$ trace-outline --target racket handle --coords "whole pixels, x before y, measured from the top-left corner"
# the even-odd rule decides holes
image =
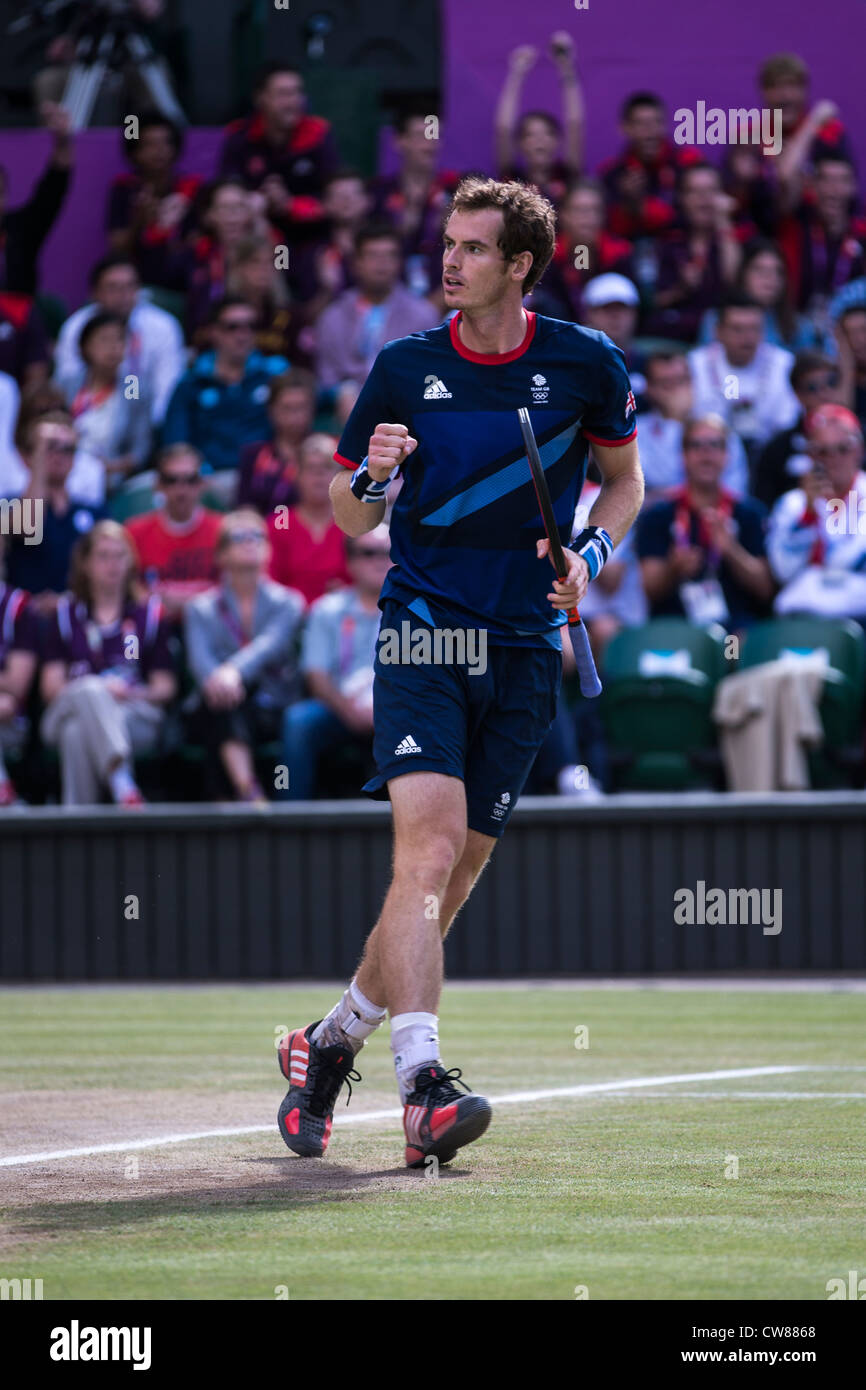
[[[595,663],[586,629],[582,621],[572,621],[572,614],[576,615],[576,610],[572,610],[569,619],[568,629],[575,658],[581,692],[585,698],[595,698],[602,692],[602,686]]]

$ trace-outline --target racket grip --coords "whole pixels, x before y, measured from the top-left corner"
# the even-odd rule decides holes
[[[585,698],[595,698],[602,692],[602,685],[597,671],[585,625],[581,622],[569,623],[568,629],[575,658],[581,692]]]

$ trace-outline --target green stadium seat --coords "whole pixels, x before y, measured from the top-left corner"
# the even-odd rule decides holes
[[[605,659],[601,711],[608,740],[612,776],[616,790],[680,790],[717,786],[719,762],[712,708],[716,684],[731,668],[724,655],[725,631],[716,624],[704,630],[678,618],[664,618],[621,631],[609,644]]]
[[[741,649],[740,670],[778,659],[786,652],[804,656],[817,651],[826,652],[828,663],[820,709],[825,738],[824,747],[809,754],[812,785],[817,788],[850,787],[853,774],[859,780],[862,774],[864,754],[863,739],[864,694],[866,690],[866,636],[860,625],[849,619],[827,619],[804,615],[793,615],[759,623],[749,630]]]

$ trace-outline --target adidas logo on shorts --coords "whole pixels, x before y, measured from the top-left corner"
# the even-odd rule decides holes
[[[394,751],[397,755],[416,753],[420,753],[422,750],[411,735],[408,735],[398,744]]]
[[[442,381],[434,375],[430,375],[425,378],[425,389],[423,399],[427,400],[444,399],[451,399],[452,395]]]

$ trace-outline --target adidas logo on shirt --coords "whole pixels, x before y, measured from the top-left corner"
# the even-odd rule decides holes
[[[397,755],[417,753],[423,751],[411,735],[408,735],[398,744],[394,751]]]
[[[425,389],[423,399],[427,400],[446,399],[451,399],[452,395],[442,381],[434,375],[430,375],[425,378]]]

